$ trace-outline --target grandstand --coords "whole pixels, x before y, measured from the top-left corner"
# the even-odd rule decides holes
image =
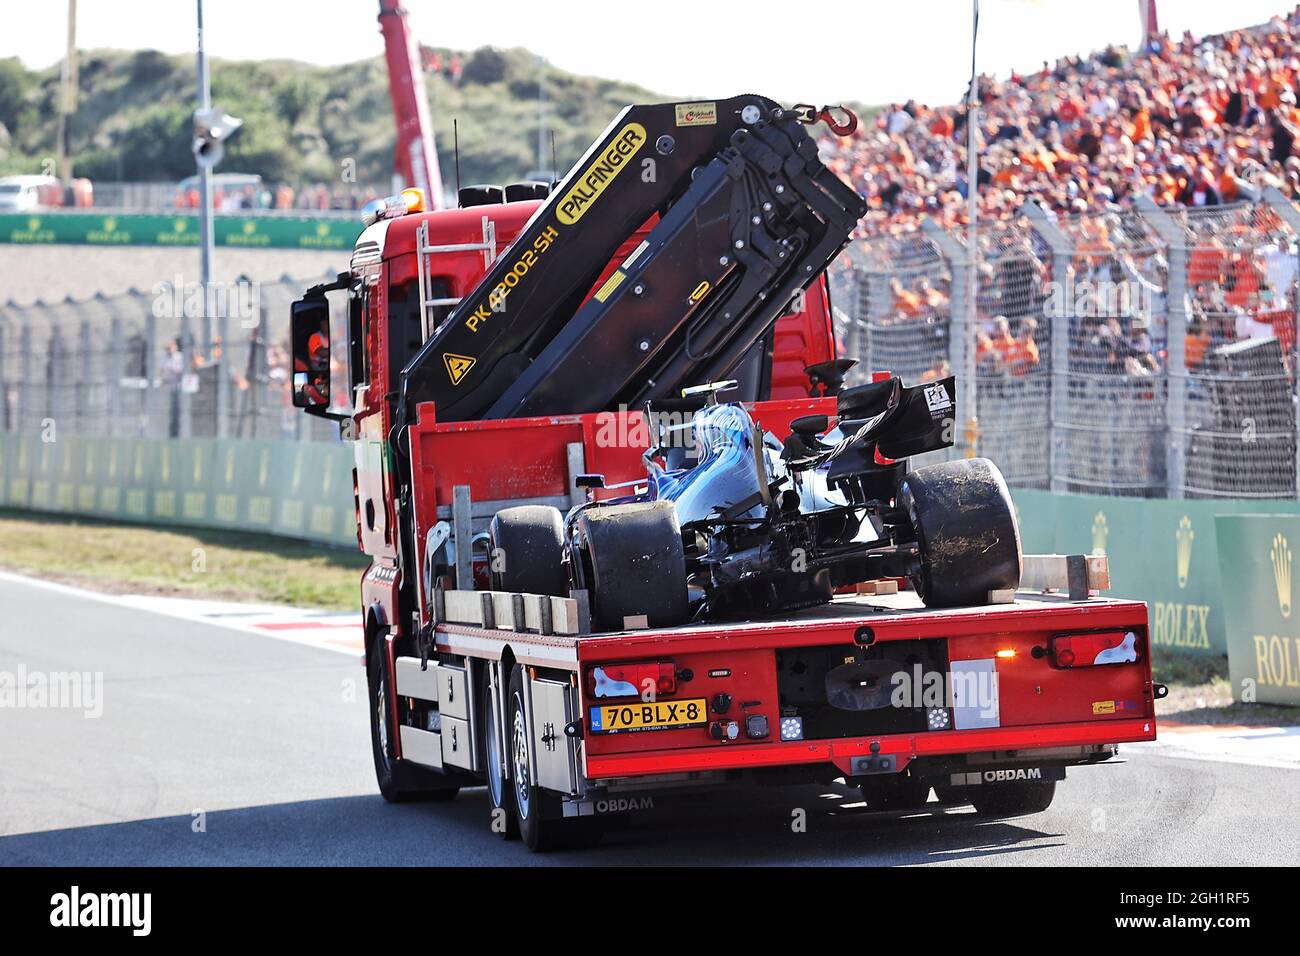
[[[1295,395],[1300,113],[1300,12],[1259,26],[1205,38],[1156,36],[1139,52],[1115,47],[1003,78],[978,78],[977,248],[968,250],[967,108],[893,103],[852,140],[822,140],[832,165],[868,198],[869,209],[837,285],[846,314],[841,336],[866,369],[887,368],[911,379],[973,372],[976,422],[962,448],[999,459],[1012,485],[1144,497],[1296,497]]]

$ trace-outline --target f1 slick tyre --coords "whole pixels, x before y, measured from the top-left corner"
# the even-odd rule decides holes
[[[1020,816],[1046,811],[1053,801],[1056,782],[1052,780],[1040,781],[1020,781],[971,787],[970,800],[979,814],[987,816]]]
[[[1018,588],[1021,572],[1021,544],[1015,513],[1004,478],[995,464],[987,459],[977,458],[952,461],[923,467],[907,474],[900,483],[898,501],[909,517],[917,539],[920,563],[912,582],[924,603],[932,608],[987,604],[989,591]]]
[[[515,665],[510,676],[507,713],[506,739],[511,769],[512,800],[519,834],[530,850],[538,852],[589,847],[597,844],[603,835],[600,819],[593,816],[564,818],[559,796],[529,782],[530,749],[533,745],[529,730],[522,665]]]
[[[454,799],[460,788],[460,780],[395,758],[393,754],[393,727],[389,702],[388,686],[389,677],[383,639],[375,638],[367,661],[372,749],[377,783],[384,799],[389,802],[446,801]]]
[[[581,513],[578,521],[584,571],[590,593],[593,629],[604,632],[624,630],[626,616],[646,615],[650,627],[673,627],[687,622],[689,610],[684,549],[675,506],[667,501],[592,506]]]
[[[564,547],[564,520],[557,508],[545,506],[519,506],[504,509],[496,513],[489,525],[490,566],[493,590],[567,597],[569,593],[568,577],[562,562]]]

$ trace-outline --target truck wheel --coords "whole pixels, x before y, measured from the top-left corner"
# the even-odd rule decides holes
[[[493,590],[567,597],[569,593],[568,577],[562,562],[564,547],[564,522],[558,508],[544,506],[519,506],[500,510],[493,518],[489,526],[490,563]]]
[[[559,795],[529,783],[528,765],[531,743],[528,732],[522,665],[515,665],[510,678],[507,736],[512,779],[512,795],[520,835],[530,850],[538,852],[589,847],[599,842],[602,830],[597,819],[591,817],[579,818],[563,818]]]
[[[687,622],[689,610],[684,550],[675,506],[668,500],[593,507],[582,512],[578,520],[585,572],[590,593],[593,630],[601,632],[622,631],[626,616],[647,615],[649,627],[673,627]]]
[[[503,737],[499,687],[496,693],[489,691],[488,680],[482,681],[484,705],[485,760],[485,774],[491,810],[493,830],[500,833],[505,840],[516,840],[520,836],[518,819],[515,809],[513,781],[506,779],[502,767],[509,751],[508,737]]]
[[[906,475],[899,486],[898,505],[907,512],[916,536],[921,564],[912,581],[920,597],[928,607],[945,607],[987,604],[989,591],[1017,588],[1021,571],[1021,548],[1017,522],[1005,480],[996,465],[987,459],[976,458],[953,461],[922,467]]]
[[[383,639],[377,637],[372,644],[367,670],[369,693],[372,748],[377,783],[384,799],[389,802],[446,801],[454,799],[460,788],[459,782],[427,768],[416,766],[394,758],[391,738],[392,722],[387,697],[388,678]]]
[[[931,785],[903,774],[896,774],[892,776],[882,776],[862,782],[859,786],[868,808],[873,811],[899,811],[920,809],[927,804]]]
[[[1022,781],[1011,783],[987,785],[971,788],[970,800],[979,814],[987,816],[1021,816],[1045,811],[1053,802],[1056,781],[1042,781]]]

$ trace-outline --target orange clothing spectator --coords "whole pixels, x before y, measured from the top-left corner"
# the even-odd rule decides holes
[[[1194,369],[1200,367],[1211,344],[1211,336],[1202,327],[1195,330],[1190,328],[1184,339],[1185,367],[1189,369]]]

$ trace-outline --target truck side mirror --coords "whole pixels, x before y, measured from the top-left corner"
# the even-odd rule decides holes
[[[325,296],[308,296],[293,303],[291,307],[291,329],[293,372],[292,380],[293,402],[296,407],[312,409],[328,408],[330,401],[330,308]]]

